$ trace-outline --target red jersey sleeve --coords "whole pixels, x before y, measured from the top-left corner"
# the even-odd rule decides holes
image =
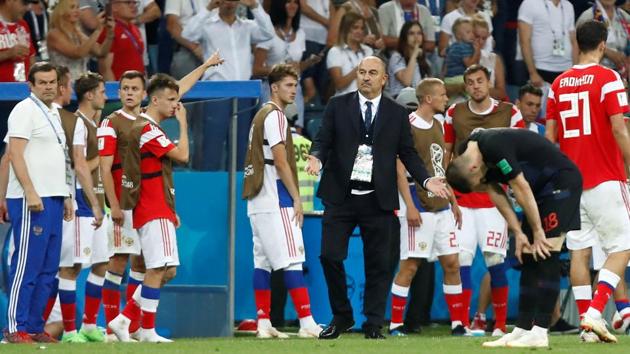
[[[97,131],[99,154],[101,156],[108,156],[115,155],[117,148],[117,136],[112,124],[109,119],[104,119],[101,123]]]
[[[556,100],[555,93],[556,88],[557,90],[557,86],[555,84],[550,87],[549,91],[546,104],[546,119],[548,120],[552,120],[557,121],[559,117]]]
[[[160,158],[176,147],[164,134],[160,129],[148,123],[144,128],[140,140],[140,150],[149,152],[158,158]]]
[[[445,142],[450,144],[454,144],[456,139],[455,132],[453,126],[453,116],[455,107],[455,103],[452,106],[447,109],[445,116],[444,127],[443,126],[444,132],[444,136]]]
[[[610,74],[606,76],[610,78],[610,80],[602,85],[600,101],[603,103],[606,113],[608,117],[618,114],[624,114],[630,110],[627,94],[623,83],[618,73],[612,70],[608,70]]]
[[[511,118],[510,127],[515,128],[525,128],[524,119],[523,121],[522,115],[519,109],[514,105],[512,105]]]

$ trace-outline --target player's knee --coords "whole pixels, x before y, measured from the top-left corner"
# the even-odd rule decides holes
[[[459,260],[457,256],[455,255],[451,255],[447,256],[443,256],[440,262],[443,269],[444,273],[452,274],[459,273]]]
[[[462,266],[471,266],[473,262],[474,257],[473,254],[467,251],[463,250],[461,250],[459,254],[459,264]]]
[[[131,258],[131,269],[136,272],[144,273],[146,270],[146,266],[145,264],[144,257],[140,255],[132,255]]]
[[[119,274],[124,274],[127,263],[128,257],[129,256],[121,254],[119,255],[115,255],[110,258],[107,268],[109,272]]]
[[[484,255],[484,260],[488,268],[504,263],[504,261],[505,257],[503,255],[496,253],[484,252],[483,257]]]
[[[177,267],[168,267],[165,271],[162,280],[162,286],[174,279],[177,273],[176,268]]]

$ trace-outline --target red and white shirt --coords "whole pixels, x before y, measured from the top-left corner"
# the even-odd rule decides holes
[[[624,114],[630,110],[627,94],[623,83],[618,73],[612,70],[596,64],[576,65],[559,76],[551,86],[547,103],[547,119],[557,121],[557,140],[561,149],[578,167],[583,176],[583,189],[589,189],[607,181],[626,181],[626,173],[622,154],[613,135],[610,117],[617,114]]]
[[[31,41],[30,32],[27,24],[24,20],[20,20],[14,23],[6,22],[0,19],[0,51],[5,51],[19,44],[29,47],[29,53],[26,57],[5,60],[0,63],[0,82],[11,82],[26,81],[26,77],[30,68],[30,58],[36,53]]]
[[[153,123],[145,125],[141,134],[139,147],[141,157],[140,170],[142,175],[155,174],[157,177],[142,179],[140,186],[140,191],[138,200],[133,212],[133,227],[138,229],[148,222],[152,220],[163,218],[168,219],[175,224],[177,223],[175,211],[171,209],[166,200],[163,178],[161,174],[155,173],[162,170],[162,158],[169,158],[164,156],[176,147],[157,124],[154,119],[144,113],[140,115]]]
[[[247,206],[247,211],[248,215],[259,213],[265,213],[276,212],[285,207],[293,207],[293,201],[288,191],[281,180],[274,165],[265,163],[264,170],[263,185],[258,195],[248,201]],[[274,110],[269,113],[264,121],[264,134],[263,153],[265,161],[273,161],[272,148],[278,144],[285,144],[287,137],[287,130],[288,122],[284,114],[281,110]]]
[[[114,156],[111,171],[115,189],[116,196],[119,200],[122,186],[122,159],[118,152],[118,137],[123,134],[121,132],[117,132],[112,123],[111,119],[128,119],[135,122],[136,117],[125,113],[122,109],[115,112],[118,115],[113,118],[107,118],[102,121],[97,131],[99,154],[99,156]]]

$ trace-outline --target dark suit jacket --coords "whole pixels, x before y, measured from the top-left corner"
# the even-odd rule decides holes
[[[340,204],[350,195],[349,182],[357,151],[361,141],[361,125],[364,124],[360,109],[358,91],[331,98],[325,110],[322,125],[312,144],[310,153],[321,161],[323,165],[322,177],[317,194],[325,203]],[[384,210],[394,210],[399,208],[397,187],[396,158],[399,157],[413,178],[421,183],[429,176],[414,147],[407,110],[383,94],[374,121],[373,157],[374,161],[372,179],[379,205]]]

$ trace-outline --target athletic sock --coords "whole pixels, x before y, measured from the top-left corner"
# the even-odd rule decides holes
[[[501,263],[488,268],[491,278],[492,303],[495,317],[495,328],[501,329],[504,332],[506,332],[507,305],[508,299],[508,285],[506,273],[506,267],[505,263]]]
[[[284,270],[284,277],[285,285],[288,290],[293,302],[297,314],[299,319],[311,317],[311,308],[309,295],[304,279],[302,270]],[[311,321],[305,321],[305,323],[309,323]]]
[[[392,295],[392,306],[391,313],[390,330],[394,329],[403,325],[403,321],[405,308],[409,291],[409,287],[400,286],[393,282],[391,291]]]
[[[102,290],[102,301],[106,325],[120,313],[121,294],[120,287],[122,280],[122,276],[123,275],[107,271],[105,275]],[[107,329],[107,334],[112,333],[108,327]]]
[[[597,319],[601,318],[601,314],[605,307],[614,290],[620,281],[620,277],[614,273],[604,268],[602,268],[599,273],[599,279],[596,291],[587,313],[590,316]]]
[[[584,313],[586,313],[589,307],[592,300],[592,287],[589,285],[583,285],[579,286],[573,286],[572,289],[578,311],[579,316],[582,317]]]
[[[630,322],[630,304],[627,298],[623,298],[625,299],[620,299],[615,301],[616,308],[619,313],[621,317],[623,322]]]
[[[518,328],[528,331],[532,328],[536,311],[536,304],[538,295],[536,289],[537,278],[535,261],[531,255],[523,255],[523,263],[521,272],[519,297],[518,306],[518,316],[516,326]]]
[[[128,281],[126,298],[128,302],[133,296],[137,287],[141,285],[144,279],[145,274],[140,272],[130,271]],[[138,320],[132,320],[130,324],[129,331],[131,333],[136,332],[140,327],[140,316],[138,312]]]
[[[257,313],[257,318],[259,322],[262,320],[269,320],[271,304],[271,299],[270,280],[271,274],[269,271],[258,268],[255,268],[253,275],[253,283],[255,298],[255,302]]]
[[[76,330],[76,280],[72,280],[60,278],[59,281],[59,296],[64,329],[65,333],[71,333]]]
[[[452,329],[459,325],[463,324],[462,317],[463,317],[462,288],[462,284],[452,285],[443,284],[443,290],[446,302],[448,306],[451,322]]]
[[[561,268],[559,256],[559,252],[551,252],[550,256],[537,262],[537,276],[538,280],[537,293],[536,314],[534,318],[534,324],[545,329],[550,327],[552,314],[556,305],[560,290]]]
[[[472,294],[472,285],[471,270],[471,266],[460,266],[460,273],[462,284],[462,301],[463,305],[462,312],[462,317],[461,319],[465,327],[470,327],[470,322],[469,318],[471,302]]]
[[[46,323],[51,313],[57,298],[58,293],[58,289],[59,279],[55,278],[52,285],[50,294],[48,298],[46,306],[44,311],[43,316],[44,323]]]
[[[105,279],[91,272],[88,276],[85,288],[85,306],[83,320],[83,325],[85,329],[96,328],[96,322],[102,296],[102,290]]]
[[[160,288],[154,288],[143,285],[141,288],[141,299],[142,321],[142,329],[155,329],[155,319],[160,297]]]
[[[127,317],[131,321],[139,321],[141,318],[141,308],[142,298],[141,293],[144,286],[140,285],[136,289],[132,297],[129,302],[127,302],[121,314]]]

